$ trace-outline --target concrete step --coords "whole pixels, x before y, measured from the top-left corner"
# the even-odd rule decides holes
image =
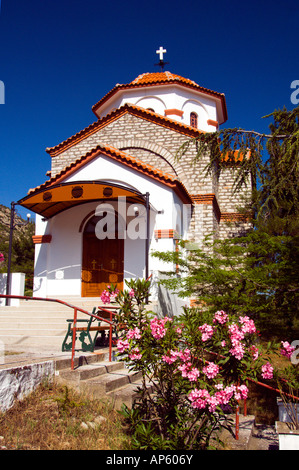
[[[95,398],[100,398],[104,397],[109,398],[108,393],[133,383],[141,378],[141,374],[137,372],[132,372],[125,368],[122,370],[118,370],[104,374],[104,375],[81,381],[80,384],[80,391],[89,393]]]
[[[69,363],[65,360],[56,374],[56,380],[61,384],[71,387],[80,392],[86,393],[93,398],[100,399],[105,399],[110,402],[115,409],[121,409],[124,402],[130,408],[137,396],[137,388],[142,385],[142,378],[141,373],[133,372],[126,368],[123,362],[115,361],[110,361],[103,359],[103,354],[98,356],[98,360],[93,358],[93,361],[77,367],[72,371],[70,368]]]
[[[93,363],[84,365],[72,371],[70,370],[64,370],[60,371],[59,375],[60,381],[70,381],[75,385],[80,383],[80,381],[91,379],[101,376],[105,374],[124,369],[124,363],[117,361],[113,361],[111,362],[103,360],[97,363]]]
[[[137,390],[143,386],[142,378],[140,376],[132,383],[126,384],[126,385],[115,390],[109,391],[106,395],[109,399],[113,406],[117,410],[121,410],[123,404],[127,406],[128,408],[132,408],[134,402],[138,397],[139,395]],[[154,386],[147,383],[146,386],[149,393],[154,393]]]

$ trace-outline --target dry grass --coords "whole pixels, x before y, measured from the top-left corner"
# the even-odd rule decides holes
[[[69,389],[53,384],[48,384],[41,386],[29,396],[22,401],[16,402],[14,406],[4,414],[0,415],[0,448],[25,450],[115,450],[128,449],[129,439],[124,430],[121,416],[106,403],[99,400],[90,400],[85,396],[80,395]]]

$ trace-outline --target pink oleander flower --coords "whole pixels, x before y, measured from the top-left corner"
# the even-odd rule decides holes
[[[206,324],[204,324],[198,328],[201,332],[202,334],[202,341],[206,341],[210,339],[213,335],[214,331],[214,328],[210,325]]]
[[[228,327],[228,329],[230,334],[230,338],[233,346],[237,345],[244,337],[244,333],[240,330],[237,324],[233,323]]]
[[[193,367],[187,374],[187,376],[190,382],[194,382],[197,381],[198,378],[200,374],[199,370],[197,368]]]
[[[130,345],[127,339],[125,340],[121,340],[120,338],[117,342],[117,348],[120,353],[124,353],[125,351],[125,350],[129,349]]]
[[[247,333],[251,334],[256,332],[256,328],[253,320],[252,320],[247,316],[243,316],[245,317],[240,316],[239,318],[239,322],[242,324],[241,329],[244,334]]]
[[[190,371],[190,366],[191,368],[192,364],[191,362],[187,362],[182,365],[178,366],[177,370],[181,371],[181,374],[183,378],[187,378]]]
[[[235,398],[238,400],[243,399],[247,399],[249,390],[248,389],[246,385],[236,386]],[[238,399],[237,397],[238,395]]]
[[[219,404],[219,402],[216,395],[215,396],[211,396],[208,398],[207,399],[208,410],[213,413],[216,409]]]
[[[244,346],[241,344],[243,343],[235,342],[234,347],[229,350],[229,351],[236,359],[240,360],[243,358],[245,350],[244,351]]]
[[[141,333],[139,328],[137,327],[136,327],[133,329],[128,330],[128,331],[126,335],[127,339],[140,339],[141,337]]]
[[[222,389],[219,390],[219,386],[217,387],[216,388],[220,391],[216,392],[215,395],[216,399],[217,398],[219,405],[227,405],[231,399],[234,395],[236,388],[234,385],[228,386],[223,389],[223,387],[223,386],[221,383]]]
[[[177,360],[179,356],[179,352],[177,351],[170,350],[170,356],[164,355],[162,356],[162,360],[165,362],[169,364],[173,364]]]
[[[179,352],[179,358],[184,362],[190,361],[191,357],[190,351],[187,347],[185,350]]]
[[[266,363],[266,364],[262,366],[262,375],[263,379],[272,379],[273,377],[273,368],[269,362]]]
[[[194,408],[202,409],[206,407],[207,403],[207,399],[210,398],[209,392],[205,389],[194,389],[189,393],[188,398],[191,402],[191,406]]]
[[[0,263],[4,261],[4,256],[1,252],[0,255]]]
[[[110,301],[113,299],[115,299],[119,293],[119,289],[115,289],[115,291],[111,293],[110,294]]]
[[[129,358],[132,360],[138,360],[142,358],[142,354],[140,352],[138,347],[137,347],[133,349],[129,355]]]
[[[209,362],[209,364],[203,368],[203,373],[210,379],[211,379],[215,378],[219,371],[219,366],[216,364],[212,362]]]
[[[156,317],[157,318],[152,319],[150,323],[151,332],[155,339],[160,339],[164,337],[166,333],[167,329],[166,331],[165,325],[168,321],[172,321],[170,318],[166,317],[165,317],[162,319],[160,319]]]
[[[135,295],[135,292],[133,288],[129,291],[129,295],[132,299]]]
[[[162,358],[163,361],[169,364],[173,364],[171,363],[175,362],[176,359],[174,360],[170,357],[166,355],[163,355]]]
[[[104,290],[101,295],[100,297],[102,302],[106,304],[106,303],[110,303],[110,293],[108,291]]]
[[[228,315],[223,311],[217,311],[214,316],[213,323],[225,324],[226,323],[228,319]]]
[[[290,358],[295,350],[295,347],[291,346],[288,341],[281,341],[282,347],[281,351],[280,351],[282,355],[290,359]]]
[[[217,384],[215,384],[215,388],[218,390],[223,390],[223,384],[221,383]]]
[[[226,346],[226,341],[224,340],[222,341],[221,342],[221,346],[224,347]]]

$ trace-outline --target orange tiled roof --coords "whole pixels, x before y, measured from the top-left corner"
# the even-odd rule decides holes
[[[150,83],[167,82],[175,80],[178,80],[188,84],[198,86],[195,82],[189,79],[187,79],[176,74],[166,71],[167,72],[151,73],[146,73],[139,75],[136,79],[131,82],[131,84],[141,84]]]
[[[135,79],[131,82],[127,84],[118,84],[100,100],[92,107],[93,112],[96,114],[97,109],[113,95],[120,90],[150,86],[155,85],[168,85],[172,83],[180,84],[187,87],[191,88],[216,97],[221,99],[223,108],[224,117],[224,121],[227,120],[227,111],[225,97],[223,93],[216,92],[206,88],[199,85],[193,81],[167,71],[166,72],[152,73],[145,73],[140,75]]]
[[[172,188],[181,198],[186,203],[193,204],[193,201],[187,190],[183,184],[173,176],[158,169],[149,164],[146,163],[131,156],[127,153],[119,150],[111,146],[101,144],[96,147],[74,162],[65,168],[59,173],[41,185],[29,191],[29,194],[42,190],[63,182],[66,178],[70,176],[99,155],[103,154],[113,159],[158,181]]]
[[[61,143],[53,147],[48,147],[46,151],[51,157],[59,155],[59,154],[93,134],[120,117],[126,113],[129,113],[167,128],[172,129],[190,137],[197,137],[204,132],[200,130],[164,116],[158,114],[152,111],[130,104],[125,104],[125,105],[113,111],[101,119],[100,119],[74,135],[70,137]]]

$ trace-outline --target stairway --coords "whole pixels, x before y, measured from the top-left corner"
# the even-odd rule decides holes
[[[14,349],[43,348],[53,349],[53,352],[60,352],[62,343],[67,330],[67,326],[66,319],[73,318],[73,309],[59,303],[45,301],[21,300],[19,307],[8,306],[0,307],[0,339],[4,344],[6,348]],[[81,307],[91,313],[93,308],[101,304],[99,298],[61,297],[59,299],[77,307]],[[78,312],[78,318],[88,318],[85,314]]]
[[[107,361],[105,352],[100,354],[86,355],[78,359],[75,370],[70,370],[70,362],[64,359],[56,361],[56,369],[55,378],[58,383],[74,389],[79,392],[85,393],[92,398],[105,399],[109,401],[115,409],[120,410],[123,403],[130,407],[137,395],[136,390],[142,383],[142,378],[141,373],[131,372],[125,366],[123,362],[111,362]]]

